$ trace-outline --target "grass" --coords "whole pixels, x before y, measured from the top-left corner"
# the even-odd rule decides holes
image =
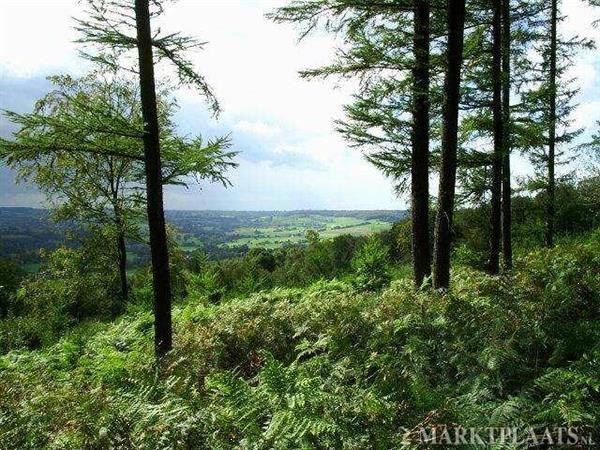
[[[305,233],[311,229],[319,232],[321,237],[329,239],[344,234],[349,234],[357,236],[383,231],[389,228],[390,224],[381,220],[373,219],[367,221],[352,217],[328,217],[316,215],[294,217],[293,219],[285,218],[267,226],[245,227],[239,227],[230,234],[235,238],[223,245],[231,247],[246,245],[252,247],[276,248],[286,244],[293,244],[306,242]]]
[[[343,234],[360,236],[383,231],[391,227],[391,222],[380,219],[370,219],[362,217],[326,215],[307,212],[302,214],[284,215],[277,214],[253,217],[245,221],[236,228],[226,228],[221,230],[217,227],[205,226],[204,230],[214,229],[214,235],[211,239],[212,245],[233,248],[243,246],[275,249],[285,245],[306,243],[305,235],[308,230],[315,230],[325,239],[330,239]],[[204,238],[196,236],[192,233],[187,232],[179,235],[179,242],[182,249],[188,253],[203,247]]]

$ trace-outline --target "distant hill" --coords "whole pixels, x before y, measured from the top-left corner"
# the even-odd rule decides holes
[[[180,232],[179,240],[185,251],[203,248],[213,260],[243,254],[249,247],[262,246],[272,248],[283,245],[303,242],[306,231],[310,229],[317,230],[325,239],[346,233],[360,235],[383,230],[407,216],[407,211],[397,210],[308,210],[286,211],[262,211],[168,210],[166,214],[167,221]],[[77,232],[78,228],[76,223],[57,224],[51,221],[48,210],[36,208],[0,207],[0,257],[13,259],[25,264],[39,263],[39,248],[53,249],[62,244],[75,245],[67,239],[67,231]],[[148,250],[144,245],[132,243],[132,265],[139,265],[148,260]]]

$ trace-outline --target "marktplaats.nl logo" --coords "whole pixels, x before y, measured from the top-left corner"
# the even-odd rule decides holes
[[[404,444],[453,445],[474,445],[487,446],[503,444],[530,447],[541,445],[570,445],[583,447],[596,445],[595,437],[592,432],[590,427],[494,427],[472,428],[457,426],[437,426],[433,427],[417,427],[410,430],[402,430]]]

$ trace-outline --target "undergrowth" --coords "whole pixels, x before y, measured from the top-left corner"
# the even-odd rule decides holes
[[[113,323],[85,324],[85,330],[73,330],[53,346],[37,351],[13,351],[0,358],[0,448],[38,449],[129,448],[291,449],[296,448],[385,449],[409,446],[403,440],[404,432],[420,425],[459,424],[464,426],[583,425],[600,430],[600,235],[597,231],[584,243],[562,245],[552,250],[537,250],[518,260],[514,271],[501,277],[491,277],[464,267],[453,272],[453,287],[449,293],[415,290],[407,279],[394,280],[383,292],[359,291],[353,282],[323,281],[304,289],[274,289],[215,305],[190,292],[190,301],[174,310],[175,345],[160,371],[156,369],[152,349],[152,315],[146,312],[129,313]]]

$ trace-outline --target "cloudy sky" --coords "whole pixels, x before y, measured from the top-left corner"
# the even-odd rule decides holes
[[[303,81],[297,75],[298,70],[326,63],[332,55],[335,43],[330,36],[319,35],[297,44],[297,31],[293,27],[272,24],[264,18],[264,13],[284,4],[285,0],[180,0],[169,7],[164,18],[165,26],[208,41],[204,50],[193,55],[193,60],[212,85],[224,109],[218,121],[211,118],[201,98],[190,92],[182,92],[179,96],[181,108],[177,121],[183,133],[213,136],[231,132],[235,151],[240,151],[239,168],[229,174],[234,187],[226,190],[218,185],[204,184],[201,189],[167,189],[165,206],[170,209],[226,209],[249,210],[298,209],[400,209],[406,207],[406,199],[394,197],[390,182],[362,159],[358,151],[350,148],[333,132],[332,121],[341,116],[341,107],[347,100],[352,87],[319,81]],[[26,112],[48,88],[47,75],[59,73],[83,74],[87,68],[77,56],[72,17],[81,17],[81,4],[76,0],[0,0],[0,108]],[[574,117],[579,126],[590,127],[600,116],[600,58],[598,50],[581,53],[571,75],[578,77],[581,89],[578,99],[580,106]],[[12,173],[0,165],[0,206],[36,206],[44,203],[34,187],[16,184]],[[600,41],[600,31],[591,27],[592,16],[579,0],[563,0],[563,11],[570,16],[561,27],[565,34],[574,31]],[[0,133],[6,137],[13,129],[0,118]],[[516,170],[526,171],[526,163],[516,160]]]

